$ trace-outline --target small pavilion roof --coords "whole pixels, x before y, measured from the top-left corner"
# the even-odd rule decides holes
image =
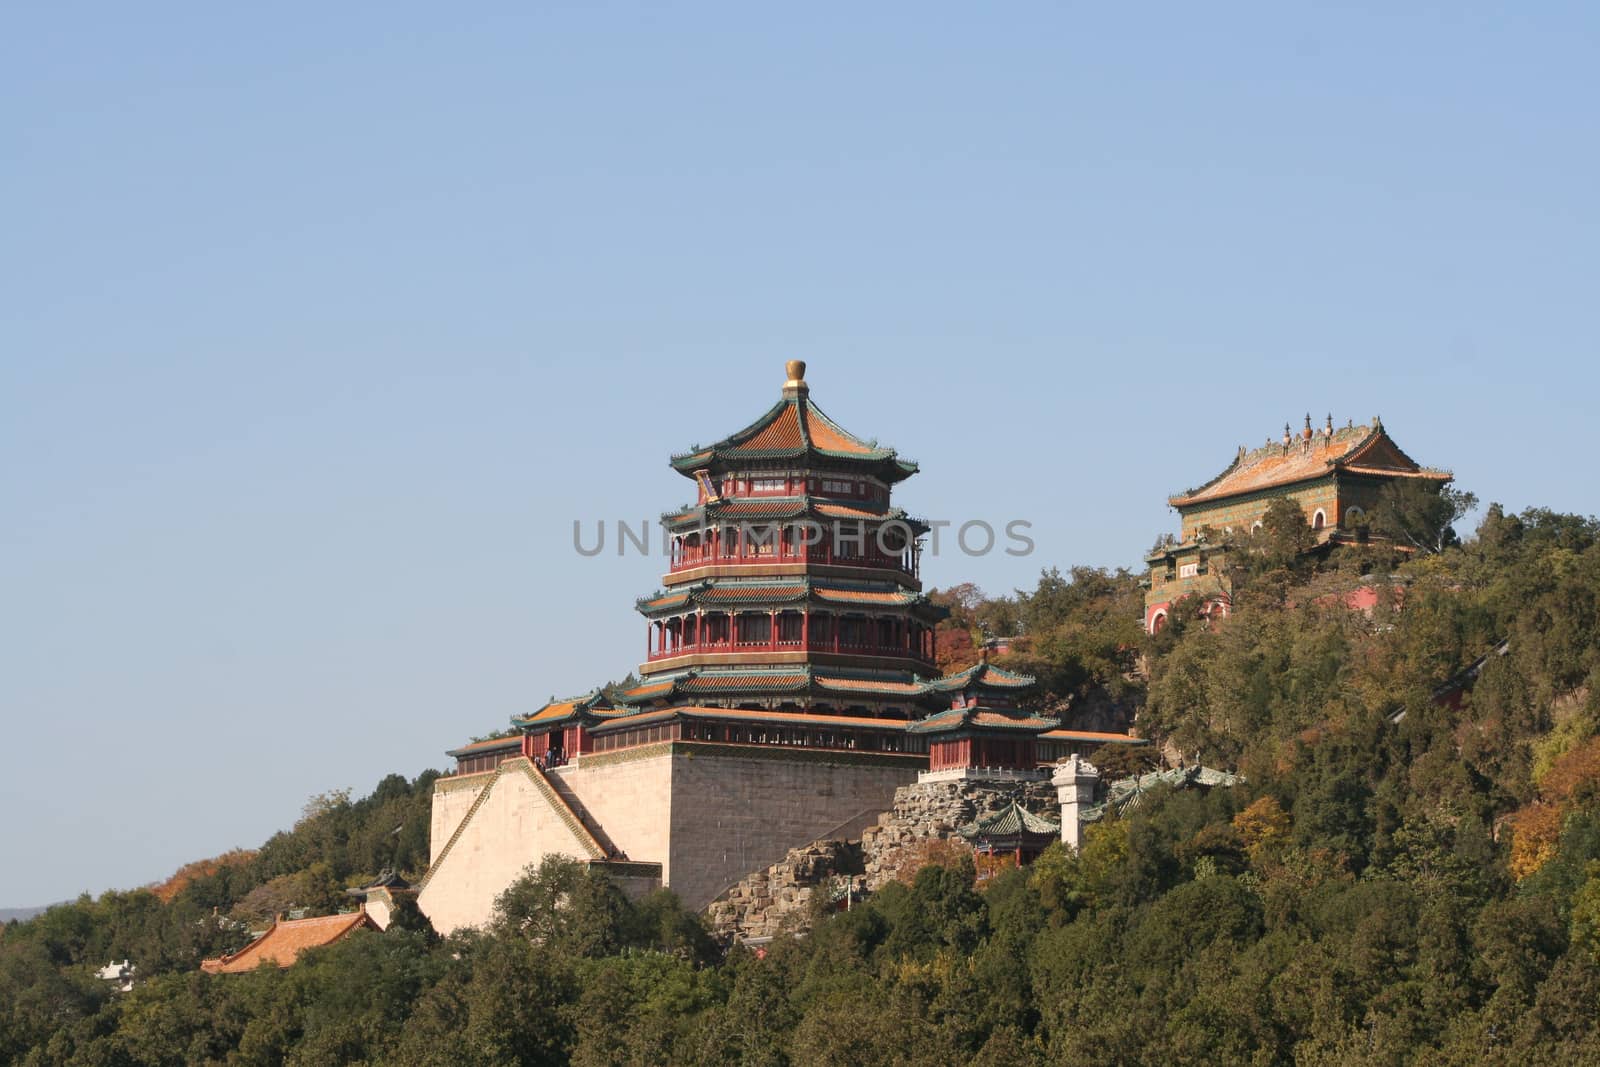
[[[966,838],[1000,838],[1004,839],[1031,838],[1054,838],[1059,835],[1061,828],[1060,823],[1031,813],[1014,800],[1006,808],[975,820],[956,831]]]
[[[411,883],[400,874],[391,869],[385,869],[368,885],[347,888],[345,894],[365,900],[372,893],[392,894],[414,892]]]
[[[1444,482],[1452,479],[1450,472],[1421,467],[1392,441],[1379,421],[1333,429],[1330,418],[1328,426],[1306,438],[1304,434],[1291,438],[1288,443],[1270,442],[1249,452],[1242,447],[1233,462],[1220,474],[1198,488],[1168,498],[1171,506],[1182,508],[1321,477],[1335,471],[1383,477],[1408,477]]]
[[[363,909],[352,913],[297,920],[276,920],[261,936],[236,953],[201,961],[201,971],[212,974],[248,972],[266,962],[281,967],[291,966],[302,952],[338,941],[363,928],[377,930],[377,926]]]
[[[671,457],[671,466],[690,477],[698,470],[737,467],[755,461],[792,461],[802,465],[837,466],[839,461],[869,465],[877,475],[887,481],[899,481],[917,472],[916,463],[899,458],[894,450],[854,436],[830,418],[810,400],[809,389],[803,379],[804,364],[797,361],[792,366],[780,400],[752,423],[711,445],[697,447]]]
[[[970,688],[990,687],[1000,689],[1016,690],[1028,688],[1035,684],[1036,679],[1032,676],[1006,670],[989,663],[986,659],[962,671],[941,677],[929,683],[932,688],[939,691],[964,691]]]

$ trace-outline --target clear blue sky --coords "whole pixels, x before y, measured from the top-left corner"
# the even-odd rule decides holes
[[[1600,164],[1600,16],[1591,5],[1531,5],[1498,13],[1452,4],[1293,9],[1290,5],[916,5],[788,6],[479,5],[444,16],[436,5],[24,5],[8,13],[0,46],[0,679],[5,774],[0,783],[0,907],[157,880],[186,860],[261,842],[315,792],[443,765],[442,750],[534,706],[628,672],[645,646],[632,599],[656,587],[659,559],[575,556],[572,519],[650,518],[688,498],[666,455],[740,427],[777,397],[784,358],[809,359],[814,398],[840,422],[923,463],[899,498],[924,516],[1034,522],[1035,556],[932,560],[926,578],[1006,591],[1050,565],[1130,565],[1174,519],[1163,500],[1304,415],[1384,419],[1402,446],[1490,501],[1593,512]]]

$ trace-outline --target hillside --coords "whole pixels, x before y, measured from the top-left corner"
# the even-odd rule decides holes
[[[1034,590],[993,598],[967,587],[943,594],[955,609],[941,649],[1014,636],[1003,661],[1039,675],[1048,700],[1068,714],[1129,715],[1167,751],[1245,775],[1234,789],[1160,793],[1089,828],[1081,855],[1051,849],[1033,866],[974,887],[971,865],[930,866],[761,953],[720,950],[666,892],[634,904],[572,865],[550,862],[506,893],[494,928],[440,941],[420,918],[313,953],[294,968],[215,980],[194,972],[201,956],[236,947],[263,918],[290,908],[335,909],[344,889],[388,866],[416,875],[426,860],[429,775],[388,777],[366,798],[316,797],[298,824],[252,851],[191,865],[162,887],[81,900],[7,929],[0,943],[0,1061],[33,1064],[329,1063],[1394,1064],[1565,1064],[1600,1060],[1600,522],[1535,509],[1513,517],[1492,506],[1475,535],[1424,554],[1357,550],[1323,560],[1262,547],[1227,619],[1209,626],[1179,609],[1157,637],[1141,633],[1137,579],[1089,569],[1045,573]],[[89,976],[93,967],[126,956],[141,968],[134,992],[118,996]],[[1369,611],[1351,610],[1342,594],[1366,583],[1402,591]]]

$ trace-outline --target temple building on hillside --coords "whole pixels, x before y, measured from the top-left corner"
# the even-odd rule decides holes
[[[1014,801],[1003,810],[975,820],[959,829],[958,833],[971,842],[976,856],[980,881],[985,881],[1007,868],[1020,867],[1032,862],[1048,846],[1061,838],[1061,823],[1030,812]]]
[[[340,941],[359,930],[379,930],[379,926],[363,909],[348,913],[294,920],[276,919],[262,935],[236,953],[201,961],[201,971],[212,974],[242,973],[252,971],[264,964],[285,968],[291,966],[303,952]]]
[[[418,904],[441,933],[488,920],[495,896],[544,854],[565,854],[606,871],[629,889],[668,885],[692,908],[702,908],[746,875],[781,859],[789,848],[857,832],[891,806],[896,788],[926,775],[1041,779],[1057,754],[1137,741],[1124,735],[1074,732],[1024,706],[1033,679],[985,662],[943,677],[934,664],[934,628],[947,613],[924,596],[920,574],[921,539],[929,525],[893,505],[892,492],[918,468],[891,449],[848,433],[812,402],[803,362],[791,361],[778,402],[741,431],[670,457],[670,466],[693,486],[693,502],[662,516],[671,551],[661,588],[636,601],[647,634],[636,685],[549,703],[513,720],[510,734],[453,749],[457,772],[434,784],[430,868],[418,884]]]
[[[1174,601],[1191,594],[1201,597],[1205,615],[1225,615],[1231,608],[1233,588],[1227,560],[1228,548],[1257,534],[1271,502],[1290,497],[1301,507],[1319,547],[1367,541],[1367,518],[1387,485],[1407,478],[1442,486],[1453,478],[1450,472],[1420,466],[1393,442],[1379,419],[1335,429],[1330,415],[1322,428],[1314,429],[1308,414],[1301,434],[1293,435],[1286,423],[1281,441],[1270,441],[1250,452],[1241,446],[1233,463],[1203,486],[1168,498],[1182,520],[1180,538],[1148,555],[1144,621],[1148,632],[1155,633],[1163,626]]]

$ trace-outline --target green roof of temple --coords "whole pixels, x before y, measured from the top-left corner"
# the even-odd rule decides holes
[[[875,465],[877,474],[887,481],[899,481],[918,471],[916,463],[899,458],[894,450],[854,436],[833,421],[810,400],[802,362],[792,362],[781,399],[753,423],[710,446],[699,446],[671,457],[671,466],[691,477],[696,470],[732,467],[751,461],[784,460],[842,461]]]
[[[972,688],[988,687],[1013,690],[1026,688],[1035,684],[1036,679],[1032,676],[1006,670],[984,660],[962,671],[936,679],[930,684],[936,689],[948,691],[962,691]]]
[[[990,838],[1053,837],[1059,835],[1061,828],[1060,823],[1031,813],[1013,800],[1006,808],[975,820],[956,831],[966,838],[986,837]]]
[[[1108,810],[1119,813],[1138,808],[1147,794],[1161,787],[1176,789],[1196,788],[1207,789],[1218,787],[1227,788],[1238,784],[1242,779],[1240,775],[1196,765],[1185,767],[1175,768],[1117,780],[1108,784],[1105,802],[1084,810],[1083,821],[1095,821],[1103,817]]]

